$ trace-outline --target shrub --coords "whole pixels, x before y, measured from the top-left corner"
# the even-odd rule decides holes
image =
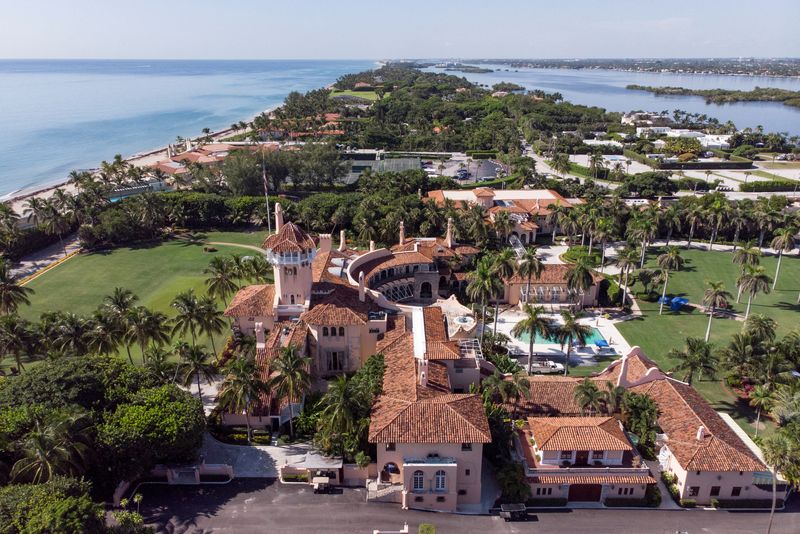
[[[677,476],[674,474],[670,472],[666,471],[662,471],[661,474],[662,481],[668,486],[671,485],[676,484],[677,480]]]
[[[794,191],[797,186],[797,182],[786,180],[771,180],[767,181],[755,181],[739,184],[739,190],[743,192],[769,192]]]
[[[719,508],[719,504],[720,504],[718,499],[712,498],[710,501],[710,503],[711,507],[715,508]]]
[[[282,477],[285,482],[308,482],[309,478],[307,473],[300,473],[296,474],[291,474],[283,475]]]
[[[681,499],[679,503],[681,507],[688,508],[695,508],[697,503],[695,499]]]
[[[568,263],[575,263],[580,258],[586,258],[590,266],[598,266],[601,259],[601,255],[595,248],[590,255],[588,251],[588,246],[575,245],[569,248],[561,257],[561,259]]]
[[[653,484],[647,487],[645,495],[645,500],[649,506],[656,507],[660,506],[662,499],[661,493],[657,485]]]
[[[419,525],[418,534],[436,534],[436,527],[432,524],[426,523],[424,523]]]

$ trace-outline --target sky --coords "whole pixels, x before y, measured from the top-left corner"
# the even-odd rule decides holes
[[[681,0],[659,1],[637,0],[393,0],[278,0],[0,0],[0,58],[216,59],[346,59],[481,58],[756,57],[800,57],[800,0]]]

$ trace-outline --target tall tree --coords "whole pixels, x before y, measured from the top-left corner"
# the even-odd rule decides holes
[[[746,266],[745,271],[738,279],[738,284],[742,287],[742,291],[748,294],[748,302],[745,315],[745,321],[749,316],[752,301],[759,292],[767,294],[770,292],[770,285],[771,279],[766,273],[763,266]]]
[[[732,259],[733,263],[740,266],[740,276],[744,274],[746,266],[756,266],[760,264],[761,250],[756,247],[752,241],[749,241],[733,252]],[[741,285],[737,283],[737,295],[736,302],[739,303],[742,291]]]
[[[679,360],[678,364],[674,367],[674,371],[685,372],[685,381],[691,386],[695,375],[713,377],[716,372],[717,358],[714,353],[712,345],[698,338],[690,337],[686,339],[686,346],[681,350],[675,349],[669,350],[668,357]]]
[[[661,315],[663,311],[664,302],[666,298],[666,292],[668,284],[670,272],[675,270],[680,270],[684,263],[684,261],[680,254],[680,248],[673,246],[667,247],[666,251],[658,256],[657,263],[663,274],[664,286],[663,284],[662,296],[659,308],[659,315]]]
[[[161,312],[153,311],[143,306],[139,306],[129,311],[127,319],[127,329],[126,336],[129,343],[137,342],[142,353],[143,361],[145,364],[146,351],[149,346],[162,346],[170,341],[170,330],[167,323],[167,316]]]
[[[214,355],[218,354],[215,343],[214,334],[221,334],[225,328],[226,324],[223,318],[223,312],[218,309],[215,301],[210,296],[205,296],[198,299],[197,322],[199,331],[205,332],[209,337],[211,342]]]
[[[568,288],[575,296],[576,302],[582,309],[583,305],[582,295],[591,288],[594,283],[594,278],[592,273],[592,269],[587,258],[583,256],[578,258],[568,269],[565,275],[565,279]]]
[[[563,322],[556,330],[556,335],[562,346],[566,345],[566,352],[564,370],[565,377],[568,374],[570,358],[573,342],[576,341],[583,346],[591,333],[591,329],[589,326],[579,323],[579,316],[566,310],[561,312],[561,318]]]
[[[190,346],[182,353],[182,361],[180,366],[182,371],[182,381],[184,386],[190,387],[193,382],[196,382],[198,389],[198,397],[202,400],[201,380],[205,380],[210,385],[213,381],[215,369],[212,364],[208,363],[209,355],[207,351],[201,347],[194,346]]]
[[[504,245],[508,242],[508,238],[514,227],[514,221],[512,220],[508,211],[503,210],[494,214],[494,219],[492,225],[502,245]]]
[[[526,297],[525,302],[529,303],[531,299],[531,284],[533,276],[539,279],[544,269],[544,264],[538,256],[535,247],[527,247],[525,251],[517,264],[516,269],[517,275],[527,280],[526,285]]]
[[[773,240],[771,242],[771,246],[773,249],[778,251],[778,258],[775,276],[772,285],[772,289],[774,290],[776,286],[781,264],[782,257],[784,253],[790,253],[796,246],[795,236],[797,232],[796,228],[789,226],[776,230]]]
[[[312,382],[310,371],[310,359],[301,355],[293,345],[282,349],[278,356],[273,359],[270,365],[270,370],[275,373],[270,381],[270,385],[275,393],[279,396],[287,399],[290,410],[290,435],[294,436],[293,426],[294,412],[294,405],[300,401],[311,388]]]
[[[214,256],[210,262],[204,273],[209,275],[205,282],[208,289],[208,293],[213,297],[222,299],[223,303],[227,303],[227,298],[236,292],[239,288],[236,282],[237,276],[233,269],[233,265],[230,259],[220,256]]]
[[[495,275],[492,266],[492,259],[488,256],[484,256],[479,260],[472,271],[468,273],[468,284],[466,290],[467,296],[473,300],[481,303],[481,329],[480,342],[483,343],[483,335],[485,328],[486,304],[488,299],[490,298],[503,287],[502,282]]]
[[[528,334],[529,338],[529,343],[528,366],[527,370],[528,374],[532,374],[533,348],[534,342],[537,334],[546,339],[553,335],[555,328],[553,321],[545,315],[545,309],[541,306],[534,307],[529,304],[524,304],[522,311],[523,317],[512,329],[512,335],[519,337],[524,333]]]
[[[19,284],[17,277],[12,273],[6,260],[0,259],[0,315],[9,315],[15,313],[21,304],[30,305],[29,297],[34,291],[30,288]]]
[[[122,342],[124,343],[129,360],[133,364],[132,356],[130,350],[130,344],[125,334],[128,330],[129,326],[128,320],[129,316],[129,312],[133,309],[134,305],[139,299],[132,291],[119,287],[115,287],[112,294],[104,297],[102,307],[114,320],[117,328],[122,334]]]
[[[173,319],[173,335],[177,333],[184,336],[189,332],[192,342],[192,346],[196,344],[197,331],[201,320],[201,313],[199,301],[194,291],[191,289],[178,294],[173,300],[171,306],[178,312]]]
[[[266,396],[269,392],[269,384],[260,378],[256,364],[253,357],[239,356],[232,359],[224,369],[225,376],[221,385],[218,398],[218,405],[223,409],[231,413],[245,413],[248,442],[252,439],[250,416],[253,404],[257,402],[262,395]]]
[[[509,248],[505,248],[496,254],[493,259],[492,266],[492,270],[495,276],[499,278],[500,282],[505,286],[505,281],[509,279],[513,275],[517,268],[516,256],[513,250]],[[499,311],[499,299],[495,303],[494,326],[494,333],[497,334],[497,327]]]
[[[769,411],[772,403],[772,395],[769,389],[763,385],[758,385],[750,392],[749,399],[749,404],[756,409],[757,415],[755,425],[755,435],[757,438],[760,424],[760,418],[762,411]]]
[[[587,377],[575,385],[573,394],[575,402],[581,406],[582,411],[588,412],[590,416],[603,410],[604,404],[604,396],[594,381]]]
[[[708,342],[710,335],[712,319],[717,308],[722,308],[726,307],[732,295],[725,289],[724,284],[720,281],[708,281],[706,289],[704,293],[703,304],[709,311],[709,319],[705,336],[705,341]]]
[[[795,467],[799,453],[797,444],[791,441],[781,433],[774,433],[762,441],[761,449],[764,456],[765,463],[769,466],[772,473],[772,500],[769,521],[767,526],[766,533],[770,534],[776,508],[777,492],[777,478],[779,473],[789,470],[790,467]]]

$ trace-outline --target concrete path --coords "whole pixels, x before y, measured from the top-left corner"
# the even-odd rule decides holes
[[[233,466],[235,478],[277,478],[279,468],[284,465],[301,461],[311,448],[308,444],[302,443],[283,446],[269,446],[265,445],[251,446],[225,444],[214,439],[210,434],[206,434],[201,449],[201,454],[204,461],[210,464],[227,464]]]
[[[668,489],[660,476],[661,470],[660,464],[654,460],[644,460],[644,462],[650,470],[653,476],[657,481],[657,486],[661,494],[662,499],[659,507],[657,508],[664,510],[683,510],[674,500],[671,496]]]
[[[236,247],[248,249],[259,252],[259,253],[264,254],[265,250],[260,247],[252,245],[241,244],[239,243],[226,242],[212,241],[202,242],[207,245],[214,245]]]
[[[14,264],[11,270],[12,274],[18,278],[25,278],[47,267],[53,263],[63,259],[65,255],[61,243],[57,242],[41,250],[24,257],[18,262]],[[67,255],[79,250],[80,246],[77,234],[64,237],[64,244],[66,248]]]

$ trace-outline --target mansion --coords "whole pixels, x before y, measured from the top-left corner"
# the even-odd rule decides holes
[[[406,508],[456,512],[480,510],[484,485],[483,449],[492,439],[482,397],[474,392],[497,369],[482,356],[475,319],[453,296],[445,298],[463,277],[463,269],[481,250],[454,240],[452,219],[443,238],[407,237],[401,222],[397,244],[387,248],[352,249],[341,232],[337,247],[328,233],[313,238],[293,222],[285,222],[280,204],[275,205],[276,233],[264,239],[264,255],[273,267],[274,283],[242,287],[224,311],[236,331],[256,338],[256,363],[263,379],[270,377],[270,362],[288,346],[309,357],[315,388],[324,389],[326,379],[358,370],[373,354],[382,354],[386,365],[382,392],[372,408],[367,440],[377,448],[377,456],[358,483],[367,487],[368,501],[394,502]],[[648,488],[658,483],[660,469],[677,477],[680,497],[708,505],[712,500],[760,500],[769,498],[771,476],[753,443],[736,431],[734,422],[724,420],[692,387],[665,374],[636,347],[592,378],[601,390],[611,384],[651,396],[659,408],[658,462],[646,463],[636,449],[635,441],[616,416],[587,416],[576,403],[574,391],[580,379],[565,377],[530,377],[530,395],[507,407],[517,420],[512,457],[521,464],[533,499],[558,499],[577,502],[643,498]],[[515,277],[505,281],[502,300],[514,306],[523,302],[572,303],[564,278],[566,265],[546,264],[543,274],[532,282],[529,296],[526,281]],[[252,425],[277,430],[303,407],[264,393],[249,414]],[[600,276],[582,297],[584,304],[595,304]],[[244,413],[224,413],[223,425],[244,424]],[[541,195],[540,204],[553,201],[548,192],[514,191]],[[355,480],[341,471],[333,480]]]

